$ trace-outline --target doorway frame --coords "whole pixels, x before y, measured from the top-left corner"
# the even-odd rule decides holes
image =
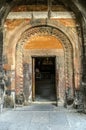
[[[59,97],[58,87],[57,74],[58,72],[57,71],[58,65],[57,67],[58,61],[57,63],[58,59],[57,61],[58,57],[55,55],[44,55],[40,56],[39,55],[35,56],[31,56],[32,62],[32,102],[35,102],[35,95],[36,97],[35,92],[35,58],[39,58],[37,57],[41,58],[44,57],[51,57],[55,58],[55,80],[54,78],[55,82],[55,92],[56,96],[55,94],[56,98],[56,105],[58,105],[58,95]],[[49,102],[48,100],[47,103]],[[52,102],[51,100],[50,102]]]
[[[65,96],[64,94],[67,88],[70,87],[71,91],[70,92],[71,97],[73,97],[74,88],[75,84],[74,85],[73,79],[75,82],[76,75],[72,76],[74,72],[74,67],[76,71],[75,61],[74,63],[74,61],[76,57],[73,57],[73,44],[71,40],[59,29],[57,27],[53,27],[49,25],[42,25],[40,29],[40,26],[35,26],[29,29],[22,34],[22,37],[18,42],[16,46],[16,52],[15,56],[16,60],[15,64],[16,70],[15,68],[16,77],[15,82],[16,80],[15,87],[16,91],[16,95],[21,95],[19,94],[23,93],[24,87],[24,82],[26,82],[26,88],[28,88],[28,97],[27,102],[32,102],[32,71],[31,56],[39,56],[40,53],[43,57],[45,54],[50,56],[51,55],[56,55],[57,57],[58,53],[56,49],[56,51],[54,50],[48,52],[48,50],[46,49],[42,49],[34,51],[35,50],[26,50],[23,48],[26,43],[30,37],[35,35],[37,36],[42,35],[46,36],[47,35],[52,35],[56,37],[58,41],[58,39],[60,39],[63,47],[64,59],[64,68],[63,72],[64,74],[61,79],[62,79],[62,82],[59,80],[58,86],[62,84],[61,88],[65,87],[65,91],[63,92],[61,91],[62,93],[62,98],[64,102],[64,98],[63,96]],[[28,73],[24,73],[23,68],[23,64],[21,63],[23,63],[27,64],[29,69],[26,69],[30,72]],[[30,61],[28,61],[28,56],[30,59]],[[61,72],[61,68],[60,67],[59,72]],[[59,91],[58,94],[60,98],[59,92],[60,94],[60,91]],[[24,93],[25,97],[26,99],[26,95]],[[61,87],[59,86],[58,90]],[[40,52],[38,55],[38,51]],[[42,52],[43,50],[43,54]],[[21,68],[21,72],[20,70]],[[26,79],[27,77],[27,81]],[[50,30],[52,31],[49,31]],[[50,33],[51,32],[53,33]],[[60,62],[59,63],[60,65]],[[59,76],[60,78],[60,75]]]

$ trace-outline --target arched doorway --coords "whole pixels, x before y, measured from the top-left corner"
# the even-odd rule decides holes
[[[74,89],[73,68],[73,48],[71,43],[67,37],[59,30],[54,27],[50,26],[43,25],[43,26],[34,27],[25,31],[18,43],[16,47],[16,94],[24,93],[25,97],[27,101],[32,102],[33,96],[32,97],[33,93],[32,73],[33,69],[32,65],[32,61],[31,58],[35,56],[41,56],[41,57],[45,56],[46,58],[51,56],[55,56],[56,58],[56,67],[55,71],[56,75],[55,79],[56,85],[56,97],[61,99],[62,100],[64,99],[65,93],[68,89],[69,90],[68,95],[69,97],[73,97]],[[58,41],[56,43],[54,43],[52,39],[51,42],[51,44],[48,40],[47,44],[43,45],[43,38],[41,44],[37,49],[36,39],[39,39],[39,37],[44,37],[44,42],[47,36],[47,39],[51,37]],[[58,43],[57,46],[60,45],[62,51],[60,55],[60,53],[58,53],[59,48],[58,46],[56,51],[56,44],[57,43]],[[58,78],[58,72],[59,74],[59,81]],[[32,45],[33,42],[33,47]],[[32,42],[30,41],[32,40]],[[50,43],[50,45],[48,44]],[[35,49],[34,47],[35,45]],[[31,46],[31,50],[30,48]],[[59,69],[59,73],[58,71]],[[31,42],[31,45],[30,43]],[[49,48],[46,48],[47,47]]]
[[[33,56],[35,57],[32,57],[33,64],[32,67],[33,65],[32,72],[33,72],[32,75],[33,75],[32,80],[32,85],[33,89],[32,94],[32,100],[36,102],[53,102],[57,100],[57,99],[56,95],[59,95],[57,94],[56,93],[56,85],[57,87],[56,82],[56,57],[54,56],[47,56],[46,58],[46,54],[45,56],[40,57],[42,56],[37,57]]]

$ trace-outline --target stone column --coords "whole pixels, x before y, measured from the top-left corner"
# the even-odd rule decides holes
[[[2,60],[3,46],[3,34],[2,29],[1,18],[1,14],[0,17],[0,96],[1,104],[0,102],[1,109],[1,113],[3,108],[3,103],[4,93],[4,89],[3,76],[3,71],[2,64]],[[0,13],[1,13],[1,12],[0,11]]]
[[[82,90],[81,88],[82,92],[81,90],[83,97],[82,98],[84,105],[84,110],[86,113],[86,20],[85,22],[83,21],[82,20],[83,25],[82,23],[83,26],[82,27],[83,31],[82,29],[83,37],[83,53],[82,66]]]
[[[82,24],[81,22],[82,30],[82,37],[81,35],[82,39],[82,58],[81,56],[82,60],[82,72],[81,76],[82,74],[81,79],[81,83],[80,88],[77,92],[76,90],[76,95],[75,95],[77,100],[74,102],[77,104],[78,110],[79,112],[83,112],[86,111],[86,23],[82,18]]]

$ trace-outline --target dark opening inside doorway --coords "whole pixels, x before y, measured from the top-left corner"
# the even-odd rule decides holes
[[[55,84],[56,80],[56,76],[55,71],[56,65],[56,61],[55,59],[57,58],[53,57],[35,57],[34,60],[35,61],[34,64],[34,69],[35,73],[33,74],[35,74],[34,79],[35,77],[35,84],[34,88],[35,86],[34,95],[35,93],[34,98],[35,96],[34,101],[44,102],[48,102],[52,101],[50,102],[56,101],[56,82]]]

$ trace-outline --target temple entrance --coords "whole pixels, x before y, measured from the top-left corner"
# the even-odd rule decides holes
[[[56,64],[55,58],[56,59],[55,57],[36,57],[34,58],[33,59],[33,63],[34,61],[33,66],[34,69],[33,74],[34,79],[33,90],[33,101],[42,102],[52,102],[56,101],[56,80],[55,82],[56,76],[55,72],[56,66],[55,68]]]
[[[25,97],[25,101],[29,103],[36,103],[36,101],[41,102],[45,101],[48,102],[53,102],[53,101],[57,103],[58,106],[60,102],[63,106],[64,102],[65,92],[66,92],[68,87],[70,87],[70,92],[68,93],[69,97],[73,97],[73,85],[74,87],[73,80],[73,56],[72,45],[63,33],[54,27],[53,31],[51,27],[42,26],[44,27],[35,27],[30,30],[26,31],[24,35],[25,36],[23,40],[23,37],[20,42],[17,44],[16,49],[16,95],[21,95],[19,94],[23,93]],[[52,30],[52,36],[48,31],[49,29]],[[39,33],[38,31],[39,29]]]

